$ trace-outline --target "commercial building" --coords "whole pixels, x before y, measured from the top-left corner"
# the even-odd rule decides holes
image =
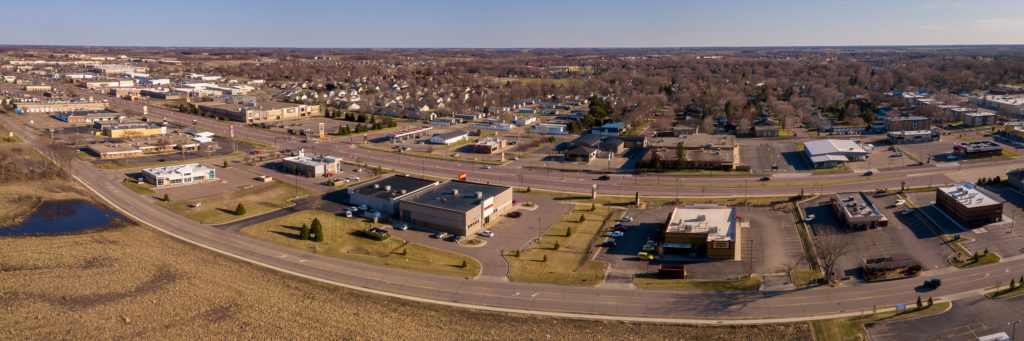
[[[736,260],[740,259],[738,243],[740,236],[740,223],[743,219],[733,208],[709,204],[697,204],[681,207],[676,207],[669,215],[664,226],[664,241],[662,246],[665,253],[701,253],[706,254],[707,258],[719,260]]]
[[[425,135],[434,128],[427,126],[421,126],[417,127],[394,132],[388,133],[386,137],[390,140],[396,140],[401,141],[418,138]]]
[[[831,204],[837,215],[847,228],[853,230],[864,230],[879,227],[887,226],[887,218],[877,210],[866,196],[860,192],[834,193],[830,199]]]
[[[142,169],[143,177],[145,181],[158,187],[196,183],[216,179],[215,170],[211,167],[204,166],[199,163],[190,163],[192,164],[176,165]]]
[[[1012,187],[1019,191],[1024,192],[1024,168],[1018,168],[1007,173],[1007,184]]]
[[[492,185],[455,180],[450,180],[432,188],[401,199],[399,204],[401,221],[431,229],[464,236],[476,233],[485,229],[488,224],[497,220],[512,208],[513,190],[509,187]]]
[[[140,91],[140,95],[148,97],[157,99],[172,100],[180,100],[184,99],[188,96],[186,93],[172,90],[158,89],[144,89]]]
[[[41,102],[22,102],[16,104],[16,108],[22,113],[45,113],[62,112],[85,111],[99,111],[107,109],[107,103],[103,101],[82,100],[74,99],[55,99]]]
[[[969,98],[969,102],[983,108],[994,110],[1000,113],[1008,116],[1017,118],[1024,117],[1024,96],[1020,95],[987,94],[982,96],[974,96]]]
[[[338,172],[342,159],[339,157],[328,156],[322,157],[318,157],[314,155],[308,155],[304,154],[304,150],[300,150],[297,156],[288,157],[284,158],[282,162],[283,170],[287,172],[294,172],[309,177],[330,176]]]
[[[582,145],[570,148],[565,151],[563,159],[564,161],[573,162],[584,162],[588,163],[597,157],[598,148]]]
[[[896,131],[887,133],[887,140],[893,144],[906,144],[923,143],[937,141],[940,139],[940,135],[938,131],[930,130],[917,130],[913,131]]]
[[[102,125],[101,128],[104,134],[112,138],[131,138],[148,136],[153,135],[164,135],[167,133],[166,126],[148,123],[126,123],[124,124],[118,124]]]
[[[536,133],[552,135],[564,135],[568,134],[566,127],[566,125],[562,124],[544,123],[540,123],[533,126],[533,132]]]
[[[133,145],[125,143],[119,143],[113,144],[91,144],[86,147],[87,151],[93,155],[98,157],[101,159],[116,159],[137,157],[142,155],[142,150],[139,148]]]
[[[41,92],[52,91],[52,87],[48,85],[26,85],[25,87],[25,91],[30,92]]]
[[[399,212],[399,204],[402,199],[415,195],[422,191],[428,190],[436,187],[440,184],[435,181],[400,175],[392,175],[347,188],[345,192],[348,196],[347,202],[354,206],[365,205],[369,208],[379,211],[386,215],[394,214]]]
[[[507,140],[502,138],[494,137],[490,137],[479,141],[475,143],[473,147],[474,153],[491,154],[503,151],[507,146]]]
[[[930,119],[923,116],[907,116],[903,117],[887,117],[885,120],[885,126],[887,131],[902,131],[925,130],[931,128]]]
[[[995,113],[985,112],[975,112],[973,113],[968,113],[963,115],[963,122],[964,126],[969,127],[974,127],[994,125],[997,122]]]
[[[102,64],[100,65],[91,65],[87,67],[87,71],[104,74],[120,74],[139,73],[143,73],[147,71],[147,67],[141,67],[128,65],[108,64]]]
[[[871,149],[852,140],[825,139],[827,140],[821,140],[809,141],[804,144],[804,152],[811,164],[813,168],[832,168],[844,165],[846,162],[864,160],[871,151]]]
[[[954,143],[953,148],[954,152],[964,159],[988,157],[1002,155],[1003,146],[991,141],[978,141],[976,142],[966,142]]]
[[[440,134],[436,134],[432,136],[429,140],[430,143],[437,144],[442,144],[447,145],[455,143],[464,140],[468,138],[468,134],[466,132],[458,130]]]
[[[122,114],[117,112],[102,110],[104,111],[88,111],[66,112],[56,112],[54,117],[62,121],[70,123],[79,124],[105,122],[121,122],[127,118]]]
[[[316,105],[297,104],[281,102],[266,102],[260,103],[251,102],[243,104],[202,104],[198,105],[199,109],[227,120],[238,121],[248,123],[271,122],[276,121],[297,119],[303,117],[320,115],[320,107]]]
[[[962,183],[949,186],[937,188],[935,205],[948,215],[964,226],[970,228],[975,228],[987,224],[1001,221],[1003,212],[1003,202],[992,197],[978,190],[972,183]]]
[[[78,83],[79,85],[84,87],[88,89],[107,88],[118,87],[129,87],[134,86],[134,81],[130,79],[125,80],[123,79],[108,79],[104,80],[86,80]]]

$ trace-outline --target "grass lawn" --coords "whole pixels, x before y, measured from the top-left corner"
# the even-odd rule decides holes
[[[221,155],[206,157],[191,157],[187,160],[171,160],[164,162],[160,162],[144,164],[136,164],[122,165],[115,163],[107,163],[93,164],[93,168],[108,170],[115,170],[133,168],[141,168],[165,166],[171,165],[197,162],[205,160],[226,157],[232,157],[240,155],[244,155],[244,152],[238,151],[225,155]],[[156,155],[154,154],[144,154],[147,155]],[[165,153],[169,155],[174,153]]]
[[[287,200],[296,197],[297,192],[299,197],[310,194],[308,190],[283,181],[274,180],[272,183],[255,186],[247,189],[239,189],[235,191],[189,200],[175,201],[172,196],[170,203],[158,202],[158,204],[176,213],[205,224],[220,224],[290,206],[293,204]],[[239,202],[245,206],[247,215],[243,216],[238,216],[233,213]],[[202,206],[199,210],[190,206],[197,202],[201,202]]]
[[[853,171],[847,167],[836,167],[834,168],[827,168],[813,169],[811,174],[824,174],[845,173],[850,173]],[[858,183],[861,180],[857,179]]]
[[[598,206],[593,212],[589,208],[575,209],[563,216],[560,221],[547,230],[540,241],[533,243],[517,257],[509,251],[505,251],[505,257],[510,264],[509,279],[513,281],[592,286],[602,282],[608,267],[607,263],[592,261],[596,241],[605,231],[604,226],[610,223],[613,216],[618,217],[617,211],[607,207]],[[566,237],[567,228],[572,228],[572,236]],[[582,213],[586,220],[581,224],[578,219]],[[559,248],[555,251],[554,244],[559,242]]]
[[[356,261],[374,265],[391,267],[428,273],[464,277],[475,277],[481,271],[481,264],[471,257],[412,243],[396,238],[378,241],[364,237],[358,232],[373,225],[369,221],[346,218],[322,211],[301,211],[290,215],[244,228],[240,233],[249,237],[293,248],[314,252],[314,245],[319,247],[315,252],[338,258]],[[325,236],[324,241],[319,243],[307,240],[299,240],[298,236],[302,224],[311,224],[313,218],[318,218],[322,223]],[[468,266],[461,266],[464,260]]]
[[[8,136],[11,131],[4,126],[0,124],[0,143],[19,143],[23,142],[23,141],[18,134],[14,134],[14,135],[10,137]]]
[[[742,276],[735,280],[699,280],[677,279],[661,279],[653,277],[634,277],[633,284],[639,288],[644,289],[683,290],[722,291],[750,291],[757,290],[763,282],[759,276]]]
[[[821,271],[815,270],[794,270],[790,272],[791,283],[793,283],[796,287],[801,288],[809,286],[812,280],[818,280],[822,279]]]
[[[145,195],[155,193],[153,185],[143,182],[137,182],[133,180],[124,179],[121,183],[123,186],[138,194]]]
[[[1009,298],[1024,295],[1024,285],[1018,283],[1015,288],[1010,288],[1008,287],[994,291],[985,293],[986,296],[994,298]]]
[[[907,305],[908,309],[900,312],[893,311],[873,314],[862,316],[857,316],[823,320],[817,320],[810,322],[813,332],[815,340],[820,341],[845,340],[867,340],[867,334],[862,325],[866,323],[897,320],[940,313],[948,309],[951,303],[946,302],[942,302],[919,310],[915,308],[911,308],[912,304]]]
[[[991,156],[982,158],[968,159],[962,162],[969,163],[984,162],[988,161],[1001,160],[1005,160],[1015,158],[1021,156],[1018,154],[1004,149],[1000,155]]]

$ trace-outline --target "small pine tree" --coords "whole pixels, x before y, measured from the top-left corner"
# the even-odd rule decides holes
[[[920,296],[918,296],[916,304],[917,308],[917,309],[921,309],[923,305]]]
[[[235,215],[241,216],[246,214],[246,210],[243,204],[241,203],[239,203],[236,208],[235,211]]]
[[[528,186],[525,191],[526,192],[531,192],[531,187]]]
[[[557,241],[556,240],[553,246],[554,251],[555,250],[559,250],[560,248],[560,243]]]
[[[586,219],[584,214],[581,214],[579,218],[579,222],[581,223],[585,222]]]
[[[317,224],[318,225],[314,225],[311,229],[311,234],[313,234],[313,241],[318,242],[322,242],[324,239],[323,230],[321,225]]]
[[[1016,285],[1015,280],[1014,278],[1011,278],[1010,287],[1009,285],[1010,289],[1014,289]]]
[[[571,236],[573,232],[571,227],[568,227],[566,231],[565,237],[571,237]]]
[[[986,255],[989,253],[988,249],[986,249],[988,248],[984,249],[983,254]]]
[[[401,255],[402,254],[404,256],[408,255],[407,249],[405,248],[403,248],[402,251]]]
[[[315,230],[318,229],[322,229],[322,225],[318,218],[314,218],[311,223],[311,228]]]
[[[595,211],[596,209],[596,204],[592,202],[591,211]]]
[[[229,166],[227,160],[224,160],[223,163],[222,167],[224,168],[228,168]]]
[[[165,193],[162,200],[165,202],[170,202],[169,194]]]
[[[305,224],[303,224],[300,231],[299,238],[301,240],[309,240],[310,238],[310,231],[309,227]]]
[[[927,306],[930,307],[933,305],[933,298],[931,297],[930,296],[927,302]]]
[[[464,268],[465,268],[469,265],[468,264],[466,260],[462,260],[461,266],[459,267]]]
[[[542,262],[547,262],[548,258],[547,255],[543,255]]]

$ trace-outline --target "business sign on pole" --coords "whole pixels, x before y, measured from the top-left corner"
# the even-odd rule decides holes
[[[458,180],[465,180],[467,176],[467,172],[466,174],[465,172],[458,175]]]
[[[234,138],[234,125],[229,125],[229,134],[230,138]]]
[[[322,122],[318,124],[319,132],[319,137],[322,138],[324,137],[325,133],[325,126]]]

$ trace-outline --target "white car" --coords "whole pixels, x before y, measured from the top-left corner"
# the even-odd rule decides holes
[[[897,206],[901,206],[905,204],[906,203],[905,200],[899,199],[901,200],[896,200],[894,205]]]
[[[404,223],[397,225],[394,226],[394,229],[399,230],[403,230],[401,231],[408,230],[408,225]]]
[[[616,238],[625,236],[624,235],[624,233],[620,231],[614,231],[609,233],[609,237]]]
[[[633,220],[633,218],[628,216],[625,216],[621,218],[618,220],[621,222],[632,222]]]
[[[809,222],[815,219],[817,217],[813,214],[811,214],[802,219],[805,222]]]
[[[914,212],[912,211],[914,210],[908,209],[904,210],[902,212],[903,215],[908,215]]]
[[[485,231],[479,233],[481,236],[486,237],[492,237],[494,236],[493,232],[489,230],[485,230]]]

